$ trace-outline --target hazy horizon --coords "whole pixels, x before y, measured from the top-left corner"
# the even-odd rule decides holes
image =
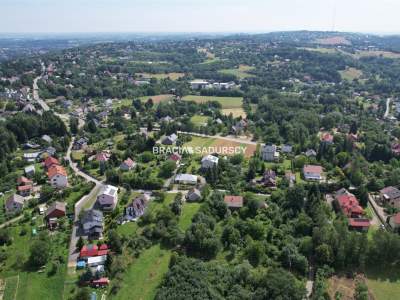
[[[0,22],[0,34],[70,34],[87,33],[94,34],[117,33],[155,34],[168,33],[172,34],[181,33],[258,33],[278,31],[296,31],[300,30],[353,32],[383,34],[398,34],[400,30],[400,20],[397,16],[400,6],[400,1],[392,0],[355,0],[351,1],[339,0],[329,0],[325,1],[311,0],[304,1],[296,0],[201,0],[171,0],[167,1],[157,0],[116,0],[112,1],[100,0],[71,0],[67,2],[59,0],[36,0],[34,4],[29,0],[0,0],[2,15]]]

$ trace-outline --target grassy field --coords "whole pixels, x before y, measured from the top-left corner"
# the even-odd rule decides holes
[[[141,76],[144,78],[155,78],[159,80],[162,79],[170,78],[172,80],[176,80],[184,76],[186,74],[182,73],[178,73],[175,72],[171,73],[158,73],[154,74],[148,73],[137,73],[137,75]]]
[[[354,81],[352,80],[357,79],[361,77],[363,73],[361,70],[354,68],[347,68],[346,70],[340,71],[339,72],[343,80]]]
[[[171,255],[171,251],[161,249],[159,245],[156,245],[144,251],[134,263],[129,267],[124,276],[124,278],[121,284],[122,286],[120,290],[116,296],[111,299],[122,300],[129,299],[151,300],[155,298],[156,290],[168,268],[168,266]]]
[[[197,103],[203,103],[211,101],[216,101],[220,103],[223,109],[241,108],[242,106],[243,98],[241,97],[223,97],[207,96],[203,96],[189,95],[184,97],[183,98],[184,101],[193,101]]]
[[[66,241],[66,233],[56,233],[50,237],[50,242],[53,248],[52,256],[43,272],[31,271],[27,268],[26,262],[29,256],[30,251],[28,246],[34,238],[31,236],[32,228],[37,228],[42,223],[41,218],[37,218],[35,224],[26,223],[22,225],[11,227],[10,231],[13,241],[11,245],[7,247],[7,257],[2,266],[0,272],[0,277],[6,281],[5,299],[61,299],[62,297],[66,272],[66,264],[64,263],[59,266],[57,272],[53,275],[48,275],[52,259],[60,256],[64,257],[66,262],[67,252],[67,245],[63,243]],[[20,234],[23,227],[27,230],[27,234]],[[16,280],[19,275],[19,281]]]
[[[398,269],[392,268],[394,269],[384,268],[378,268],[378,270],[372,270],[367,271],[367,283],[368,287],[374,296],[376,300],[385,300],[398,299],[400,292],[400,275]]]
[[[143,102],[148,102],[146,101],[150,98],[152,99],[154,104],[157,104],[163,101],[173,100],[173,95],[169,94],[159,94],[161,95],[147,96],[142,96],[138,98]],[[114,101],[113,104],[113,108],[115,109],[119,107],[126,106],[131,106],[132,104],[132,99],[120,99],[122,100]]]
[[[373,56],[380,56],[385,58],[389,58],[396,59],[400,58],[400,53],[393,52],[387,51],[377,50],[375,51],[357,51],[356,54],[352,55],[356,58],[359,58]]]
[[[202,151],[204,148],[214,148],[209,150],[217,149],[219,151],[218,149],[222,149],[222,147],[242,147],[245,151],[244,155],[246,156],[244,157],[251,157],[256,149],[256,145],[242,144],[237,142],[216,138],[206,138],[193,136],[191,141],[184,144],[185,147],[191,147],[193,148],[200,147]],[[201,153],[202,156],[207,154],[207,153]],[[209,155],[210,154],[214,151],[210,151]]]
[[[248,73],[248,71],[250,71],[254,69],[254,67],[246,65],[241,65],[237,68],[233,69],[224,69],[219,71],[219,72],[224,74],[233,75],[240,79],[242,79],[250,77],[254,77],[254,75]]]
[[[118,226],[117,231],[120,235],[127,237],[131,236],[135,234],[137,229],[138,229],[138,226],[136,222],[128,222],[122,225]]]
[[[192,119],[190,119],[193,124],[197,126],[201,126],[207,124],[208,117],[206,116],[196,115],[192,117],[190,118]]]
[[[314,48],[304,47],[300,47],[297,49],[300,49],[305,50],[318,52],[326,54],[330,54],[337,53],[337,50],[334,48],[328,48],[318,47]]]
[[[186,231],[190,226],[191,225],[193,216],[196,214],[199,209],[201,205],[201,203],[189,203],[187,202],[183,204],[182,213],[179,219],[178,227],[183,231]]]

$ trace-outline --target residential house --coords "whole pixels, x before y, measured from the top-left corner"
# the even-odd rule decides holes
[[[13,194],[7,199],[5,205],[5,209],[7,214],[11,214],[16,213],[22,211],[22,210],[24,206],[24,201],[25,201],[23,197],[17,194]]]
[[[187,201],[189,202],[193,202],[198,201],[200,200],[202,196],[200,191],[198,189],[194,188],[193,188],[189,190],[186,196]]]
[[[49,135],[42,135],[41,139],[45,142],[49,144],[51,144],[53,140]]]
[[[182,156],[178,153],[173,153],[169,158],[170,160],[175,161],[177,165],[178,165],[182,158]]]
[[[114,186],[110,185],[106,185],[101,188],[101,189],[98,195],[97,196],[97,202],[101,209],[106,210],[114,210],[117,204],[118,198],[118,188]]]
[[[391,150],[394,155],[396,156],[400,156],[400,143],[393,143],[391,146]]]
[[[392,229],[398,230],[396,229],[400,228],[400,212],[394,215],[390,216],[388,221],[389,225],[393,228]]]
[[[73,146],[73,150],[83,150],[87,148],[88,144],[88,139],[84,137],[81,138],[74,142]]]
[[[104,256],[100,256],[88,257],[87,260],[87,265],[90,267],[95,267],[100,265],[104,265],[107,259],[107,255],[102,255]]]
[[[173,121],[173,118],[169,116],[167,116],[160,119],[161,124],[162,122],[169,123]]]
[[[264,145],[261,150],[261,153],[263,160],[268,161],[275,161],[279,160],[279,152],[277,152],[277,146],[275,145]]]
[[[33,190],[33,181],[32,181],[27,178],[23,176],[22,176],[18,178],[17,183],[18,184],[17,188],[18,194],[24,197],[30,196]]]
[[[323,179],[322,175],[323,169],[321,166],[313,165],[305,165],[303,168],[303,174],[305,179],[308,180],[316,181],[320,181]]]
[[[129,220],[133,220],[143,215],[150,201],[150,195],[146,193],[144,193],[137,197],[126,207],[125,212],[125,219]]]
[[[162,141],[162,144],[167,145],[172,145],[177,142],[178,136],[174,133],[170,135],[165,137]]]
[[[340,194],[335,196],[335,200],[336,200],[343,214],[350,218],[360,218],[363,214],[364,213],[363,208],[359,205],[359,201],[358,200],[353,194],[349,193],[343,193],[345,194]]]
[[[128,171],[132,169],[136,166],[136,163],[130,158],[128,158],[122,162],[120,166],[120,169],[124,171]]]
[[[109,285],[110,281],[107,277],[101,277],[101,278],[93,280],[92,280],[90,284],[92,288],[105,287]]]
[[[400,190],[395,187],[391,186],[387,186],[389,187],[386,187],[380,191],[380,198],[382,202],[382,203],[387,204],[395,208],[400,208]]]
[[[51,230],[55,229],[58,225],[58,219],[65,216],[66,214],[66,206],[65,202],[61,202],[55,201],[57,202],[52,203],[46,211],[44,217],[47,222],[48,228]]]
[[[224,202],[225,202],[228,208],[233,210],[238,209],[242,207],[243,207],[243,197],[241,196],[226,195],[224,198]]]
[[[59,161],[55,158],[51,156],[48,156],[44,161],[44,165],[46,169],[48,169],[53,166],[56,165],[60,165]]]
[[[28,166],[24,168],[24,172],[27,177],[33,177],[35,174],[35,166],[33,165],[29,165],[31,166]]]
[[[219,158],[215,156],[211,155],[206,155],[208,156],[203,157],[201,161],[201,165],[203,169],[208,169],[218,165]]]
[[[54,147],[50,146],[48,147],[41,152],[40,157],[42,158],[46,158],[50,156],[54,156],[56,153],[56,149]]]
[[[233,133],[237,135],[241,133],[247,128],[248,124],[246,120],[243,119],[238,122],[231,128],[232,132]]]
[[[370,223],[369,219],[365,218],[349,218],[348,220],[350,228],[359,231],[368,231],[369,228],[371,224]]]
[[[103,152],[98,153],[95,158],[97,162],[103,163],[107,162],[110,158],[111,157],[110,153],[102,151]]]
[[[204,89],[208,87],[210,85],[208,81],[202,80],[195,80],[190,82],[191,88],[195,90]]]
[[[35,162],[38,158],[40,154],[40,152],[31,152],[29,153],[24,153],[23,155],[24,159],[28,162]]]
[[[288,144],[284,144],[282,147],[282,152],[286,154],[288,154],[292,153],[293,149],[293,146]]]
[[[320,141],[323,143],[327,144],[331,144],[333,143],[333,139],[334,139],[333,135],[328,132],[324,132],[326,133],[322,133],[320,137]]]
[[[316,157],[317,154],[315,150],[313,149],[308,149],[305,153],[306,156],[309,157]]]
[[[263,175],[262,182],[264,186],[271,188],[276,188],[276,183],[277,185],[276,179],[276,175],[275,171],[271,170],[266,170]]]
[[[56,165],[52,165],[48,170],[47,174],[51,185],[56,188],[63,188],[67,187],[68,183],[68,178],[66,170],[62,166]]]
[[[102,244],[99,246],[95,244],[88,244],[90,245],[85,245],[81,248],[79,258],[84,260],[90,257],[93,257],[107,255],[108,253],[108,245],[106,244]]]
[[[289,181],[289,185],[292,186],[293,186],[293,185],[296,181],[296,176],[293,172],[289,171],[286,171],[285,174],[285,178]]]
[[[103,224],[103,214],[101,211],[93,209],[85,210],[80,221],[82,229],[84,234],[94,238],[98,238],[102,236],[103,232],[104,225]]]
[[[188,174],[177,174],[175,177],[175,182],[179,184],[197,184],[197,177],[196,175]]]

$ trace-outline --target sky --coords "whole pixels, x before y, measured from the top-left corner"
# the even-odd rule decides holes
[[[0,33],[47,33],[104,32],[263,32],[293,30],[319,30],[328,31],[332,30],[343,31],[379,33],[400,33],[400,0],[0,0]]]

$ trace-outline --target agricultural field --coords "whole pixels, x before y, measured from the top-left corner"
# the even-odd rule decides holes
[[[154,73],[156,74],[148,73],[139,73],[135,74],[138,75],[143,78],[156,78],[157,80],[166,79],[168,78],[172,80],[177,80],[185,76],[185,74],[184,73],[180,73],[175,72],[171,73]]]
[[[337,49],[335,48],[330,48],[318,47],[314,48],[308,47],[299,47],[298,49],[306,50],[309,51],[313,51],[326,54],[332,54],[337,53]]]
[[[376,57],[381,57],[395,59],[399,59],[400,57],[400,53],[393,52],[389,51],[375,50],[377,51],[357,51],[356,54],[353,55],[353,57],[358,58],[375,56]]]
[[[146,101],[150,98],[152,99],[154,104],[157,104],[161,102],[166,101],[172,100],[174,96],[171,94],[161,94],[163,95],[146,96],[142,96],[138,98],[143,102],[148,102]],[[115,109],[119,107],[126,106],[131,106],[132,104],[132,99],[121,99],[123,100],[114,101],[113,104],[113,108]]]
[[[250,71],[254,69],[254,67],[246,65],[241,65],[237,68],[233,69],[224,69],[219,71],[220,73],[232,75],[236,76],[238,79],[242,79],[255,76],[247,72]]]
[[[340,36],[334,36],[336,37],[332,37],[317,39],[315,42],[315,43],[323,45],[351,45],[351,42],[344,37]]]
[[[224,115],[229,116],[231,113],[234,118],[240,117],[245,118],[247,117],[246,113],[243,108],[225,108],[227,109],[222,109],[221,111]]]
[[[220,103],[223,109],[241,108],[242,107],[243,99],[242,97],[225,97],[205,96],[189,95],[182,98],[185,101],[193,101],[197,103],[203,103],[212,101],[216,101]]]
[[[350,68],[345,69],[347,70],[339,71],[339,72],[343,80],[346,80],[351,81],[355,79],[359,79],[363,74],[364,73],[360,70],[355,68],[350,67]]]

